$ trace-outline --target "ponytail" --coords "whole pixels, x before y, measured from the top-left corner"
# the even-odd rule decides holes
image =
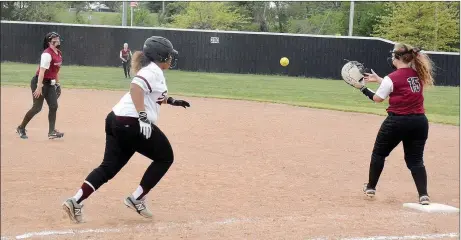
[[[414,52],[413,54],[414,56],[413,61],[415,68],[415,69],[418,74],[419,79],[423,86],[430,86],[434,85],[434,81],[433,76],[434,75],[433,68],[433,63],[427,54],[426,54],[419,52]]]
[[[424,86],[430,86],[434,85],[434,81],[433,76],[434,75],[433,68],[433,63],[427,54],[420,52],[420,49],[407,44],[397,43],[394,48],[394,53],[397,58],[405,63],[410,64],[417,73],[421,83]]]
[[[147,66],[151,61],[146,57],[142,51],[136,51],[133,55],[131,61],[131,68],[133,75],[136,75],[139,70],[143,67]]]
[[[49,44],[50,40],[48,35],[46,36],[45,37],[43,41],[43,50],[47,49],[49,46]]]

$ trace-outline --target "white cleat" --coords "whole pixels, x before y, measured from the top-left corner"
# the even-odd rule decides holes
[[[430,199],[427,195],[423,195],[419,197],[419,203],[422,205],[429,205],[430,203]]]
[[[152,212],[148,209],[145,203],[145,199],[137,200],[134,199],[132,195],[131,195],[124,199],[124,204],[129,208],[135,211],[142,216],[146,218],[152,218],[153,216]]]
[[[83,221],[82,217],[82,212],[83,204],[78,204],[75,200],[74,198],[68,198],[62,205],[63,209],[67,214],[69,216],[70,220],[76,223],[82,223]]]
[[[371,188],[369,188],[367,187],[367,183],[365,183],[363,187],[363,191],[366,196],[370,198],[374,198],[376,193],[376,190]]]

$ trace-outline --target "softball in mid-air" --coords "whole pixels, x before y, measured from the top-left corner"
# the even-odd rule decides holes
[[[284,67],[286,67],[289,63],[289,59],[285,57],[282,57],[280,60],[280,65]]]

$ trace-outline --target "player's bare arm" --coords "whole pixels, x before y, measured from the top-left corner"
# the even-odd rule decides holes
[[[135,106],[137,112],[143,112],[145,111],[144,100],[144,91],[139,85],[132,83],[130,85],[130,92],[132,100]]]

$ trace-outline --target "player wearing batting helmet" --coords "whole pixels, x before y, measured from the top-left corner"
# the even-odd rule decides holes
[[[424,104],[423,89],[427,86],[433,85],[432,63],[428,56],[418,49],[406,44],[396,43],[392,52],[392,57],[388,57],[388,61],[395,70],[391,73],[383,78],[379,77],[376,73],[365,73],[364,82],[378,82],[380,85],[376,93],[365,87],[361,89],[363,93],[372,100],[376,102],[380,102],[389,97],[389,106],[387,109],[388,115],[382,124],[377,136],[372,153],[369,171],[369,180],[363,189],[364,193],[370,197],[375,197],[376,186],[384,166],[385,160],[396,146],[402,141],[403,145],[405,162],[413,177],[419,196],[419,203],[427,206],[430,202],[427,190],[427,178],[426,169],[423,160],[423,154],[428,134],[429,125],[425,113]]]
[[[161,179],[168,170],[173,162],[173,151],[169,141],[162,131],[156,125],[161,104],[166,103],[174,106],[191,107],[187,101],[177,100],[167,96],[168,92],[163,70],[170,68],[172,62],[178,53],[169,40],[158,36],[153,36],[146,40],[142,51],[135,52],[132,59],[132,69],[136,75],[132,78],[130,91],[126,93],[107,116],[105,121],[106,143],[104,157],[102,163],[89,174],[76,194],[63,203],[63,208],[69,216],[71,220],[77,223],[82,222],[82,202],[103,185],[115,176],[136,152],[148,157],[153,161],[146,171],[135,191],[124,199],[124,204],[142,216],[151,219],[152,214],[145,204],[146,195]]]
[[[62,55],[60,49],[61,38],[59,34],[55,32],[46,33],[43,43],[43,53],[41,54],[41,58],[39,66],[34,77],[32,78],[30,87],[31,87],[33,98],[33,106],[26,114],[23,119],[22,123],[18,126],[16,130],[20,137],[24,139],[28,138],[26,134],[26,126],[35,115],[41,111],[45,99],[49,107],[49,113],[48,117],[49,123],[48,139],[60,138],[64,136],[64,134],[55,129],[56,119],[56,115],[58,107],[58,101],[61,91],[59,80],[59,72],[62,62]]]

